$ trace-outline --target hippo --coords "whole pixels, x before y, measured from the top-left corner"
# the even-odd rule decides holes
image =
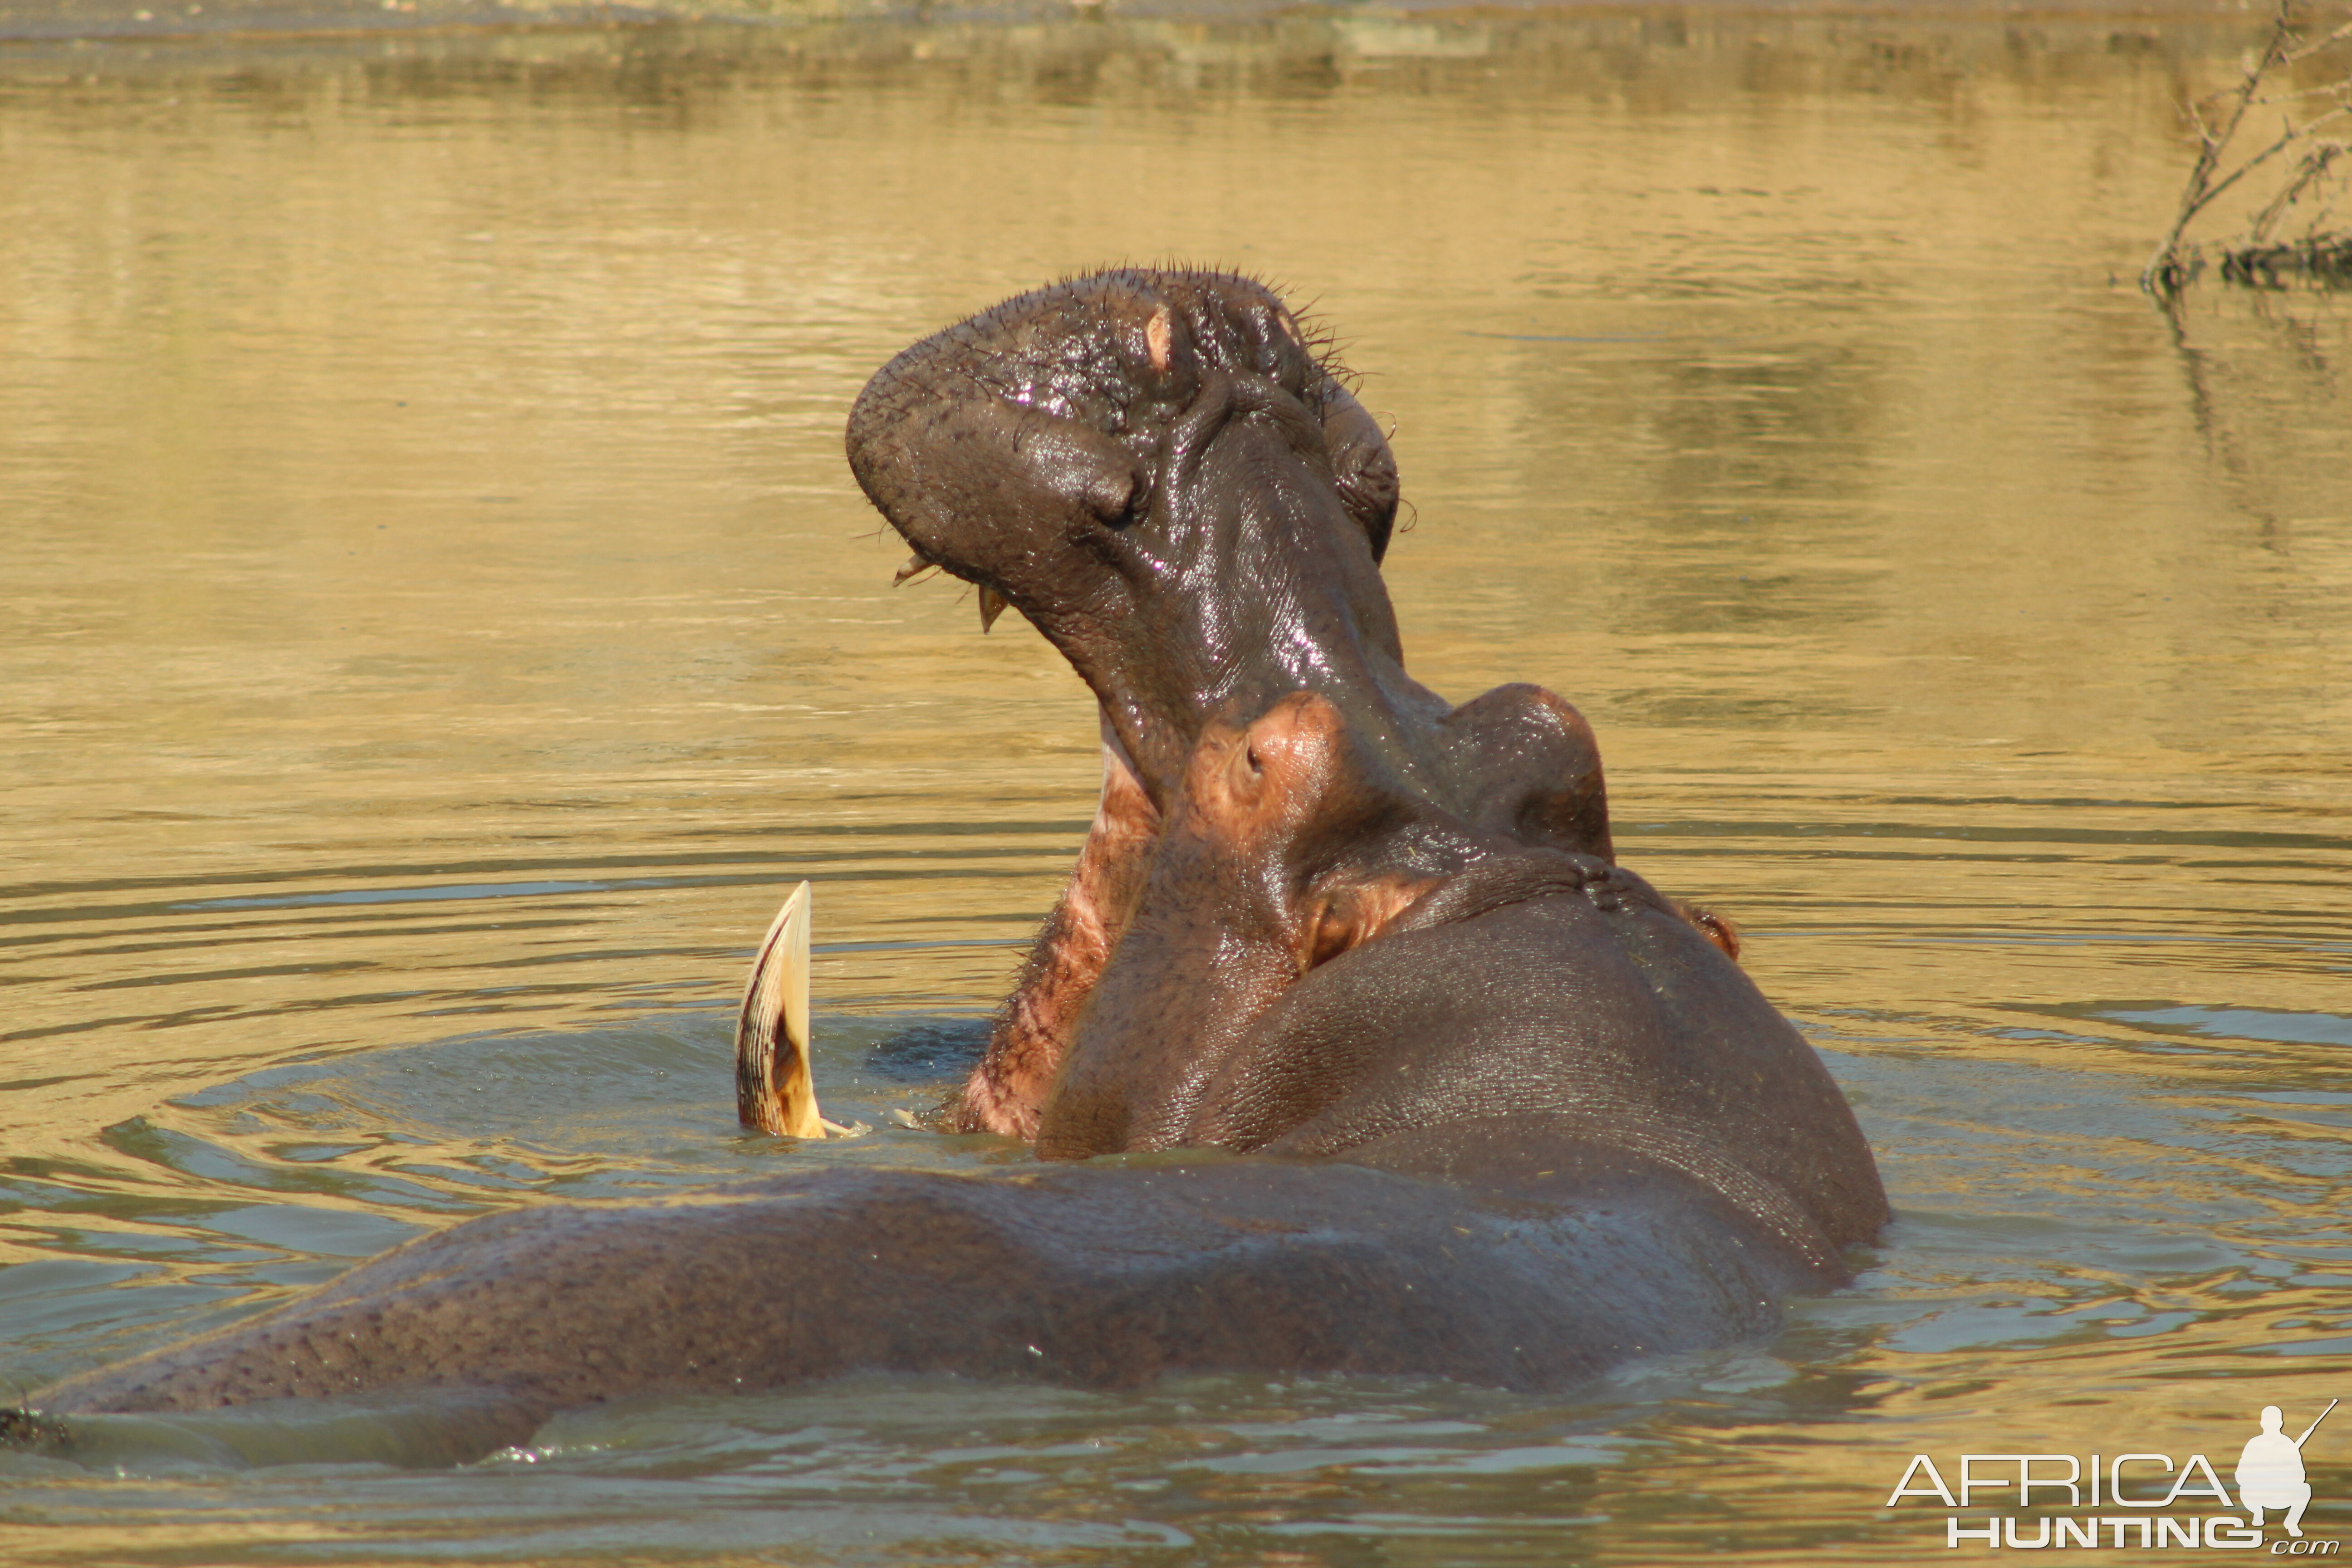
[[[1614,858],[1597,740],[1574,706],[1535,685],[1507,685],[1455,706],[1410,679],[1381,571],[1400,498],[1391,448],[1327,350],[1270,289],[1224,272],[1114,270],[1011,300],[908,349],[874,375],[847,421],[852,471],[915,556],[977,587],[984,626],[1014,608],[1084,677],[1099,704],[1104,789],[1075,868],[940,1126],[1025,1142],[1035,1158],[974,1174],[835,1166],[649,1203],[551,1205],[476,1219],[408,1244],[274,1311],[40,1392],[1,1426],[20,1441],[68,1442],[79,1413],[185,1411],[341,1394],[446,1405],[453,1458],[521,1442],[553,1412],[625,1395],[773,1390],[859,1370],[945,1373],[1115,1389],[1186,1370],[1433,1374],[1515,1390],[1565,1388],[1636,1356],[1726,1344],[1771,1330],[1790,1296],[1840,1286],[1889,1212],[1868,1145],[1821,1059],[1741,971],[1729,922],[1664,895]]]

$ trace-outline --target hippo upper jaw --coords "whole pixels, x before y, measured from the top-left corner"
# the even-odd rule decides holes
[[[1249,281],[1216,274],[1120,273],[1079,280],[1019,299],[914,346],[877,374],[854,407],[846,437],[852,468],[867,494],[923,559],[991,591],[1022,611],[1087,679],[1154,804],[1164,808],[1203,723],[1222,712],[1248,720],[1276,698],[1301,689],[1326,692],[1370,735],[1411,754],[1447,706],[1404,674],[1395,620],[1377,568],[1398,504],[1394,466],[1377,427],[1320,361],[1280,300]]]

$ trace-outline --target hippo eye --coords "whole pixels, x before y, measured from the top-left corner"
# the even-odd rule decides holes
[[[1246,746],[1245,751],[1245,762],[1253,773],[1262,773],[1263,770],[1262,761],[1254,746]]]

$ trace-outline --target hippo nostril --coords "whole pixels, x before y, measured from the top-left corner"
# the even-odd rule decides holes
[[[1122,530],[1139,521],[1149,509],[1151,488],[1135,472],[1105,469],[1087,477],[1080,490],[1081,500],[1096,521],[1114,531]]]

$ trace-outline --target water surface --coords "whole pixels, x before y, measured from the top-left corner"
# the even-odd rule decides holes
[[[894,551],[840,460],[839,425],[863,377],[904,342],[1010,292],[1105,260],[1209,258],[1273,277],[1325,317],[1395,437],[1412,510],[1388,566],[1415,671],[1450,695],[1537,679],[1582,704],[1602,737],[1625,859],[1747,927],[1751,972],[1825,1053],[1875,1143],[1900,1217],[1856,1289],[1801,1307],[1774,1342],[1628,1371],[1565,1400],[1410,1382],[1204,1378],[1119,1396],[878,1378],[782,1398],[626,1406],[556,1420],[530,1447],[460,1470],[404,1468],[402,1416],[109,1427],[86,1462],[0,1457],[0,1546],[29,1560],[109,1563],[785,1561],[1253,1563],[1882,1562],[1944,1552],[1941,1510],[1880,1508],[1914,1451],[2235,1452],[2265,1402],[2301,1423],[2352,1384],[2346,1050],[2352,1047],[2352,490],[2342,300],[2200,290],[2170,321],[2129,287],[2182,174],[2174,103],[2231,68],[2234,24],[1855,20],[1661,12],[577,32],[33,47],[0,55],[0,1375],[27,1386],[267,1306],[404,1238],[486,1210],[865,1160],[966,1168],[1005,1152],[892,1126],[953,1075],[1083,832],[1097,767],[1090,705],[1043,644],[938,579],[891,589]],[[820,1077],[829,1107],[882,1129],[856,1143],[803,1148],[733,1128],[726,1033],[749,946],[799,878],[817,884]],[[2352,1425],[2312,1440],[2315,1538],[2352,1525]]]

